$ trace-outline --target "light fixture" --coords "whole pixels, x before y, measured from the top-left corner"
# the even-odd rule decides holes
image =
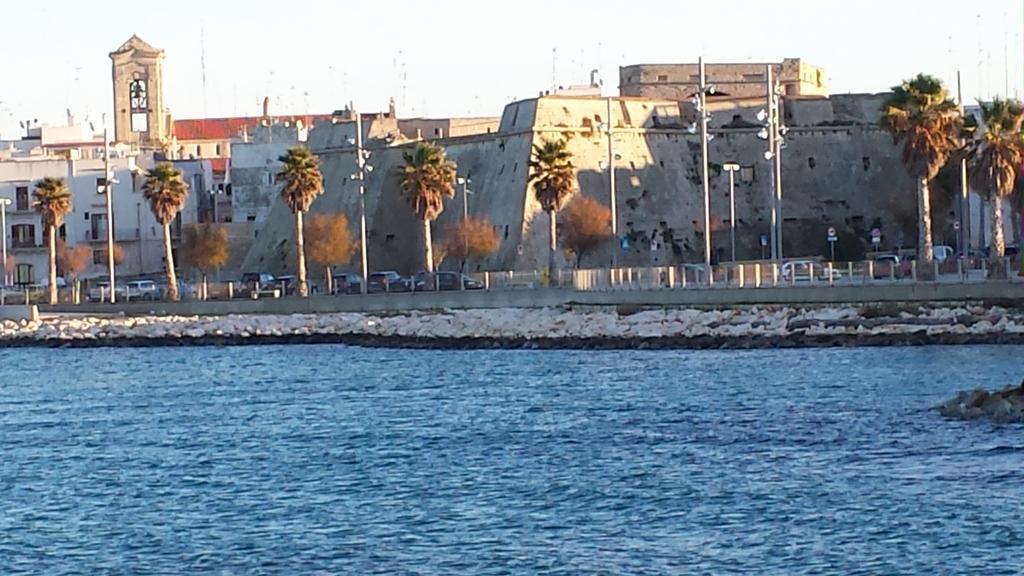
[[[781,126],[783,127],[780,127],[779,131],[782,136],[784,136],[789,133],[789,128],[785,126]]]
[[[373,171],[373,166],[369,165],[368,165],[364,167],[364,170],[369,173],[372,173]]]
[[[756,116],[757,120],[763,122],[767,119],[768,115],[766,111],[762,109],[757,112]]]
[[[722,169],[728,172],[732,172],[737,171],[741,169],[741,167],[738,163],[734,162],[727,162],[722,165]]]
[[[763,154],[764,159],[767,160],[771,160],[774,156],[773,152],[769,151],[765,151]]]
[[[708,85],[706,88],[706,93],[712,95],[716,93],[717,91],[717,86],[715,85]]]
[[[715,139],[715,135],[709,133],[706,137],[707,138],[707,142],[710,142],[714,140]]]
[[[689,134],[695,134],[697,131],[697,126],[696,124],[692,124],[688,126],[687,130]]]
[[[757,135],[759,139],[766,140],[768,139],[769,135],[767,128],[762,128],[758,133]]]

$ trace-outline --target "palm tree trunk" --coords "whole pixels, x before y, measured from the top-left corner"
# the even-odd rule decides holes
[[[325,266],[325,282],[326,290],[325,294],[330,295],[334,293],[333,286],[333,279],[332,268],[329,264]]]
[[[990,256],[994,259],[1001,259],[1005,254],[1005,241],[1002,202],[1002,198],[998,197],[993,197],[990,202],[991,213],[992,239],[990,252]]]
[[[930,206],[930,193],[928,187],[928,180],[921,177],[918,181],[917,201],[918,199],[918,225],[919,229],[918,250],[918,261],[922,264],[928,264],[930,269],[930,264],[934,257],[932,234],[932,220]]]
[[[170,301],[178,301],[180,298],[173,257],[170,222],[166,222],[163,226],[164,245],[165,257],[165,272],[168,285],[168,297]]]
[[[306,265],[304,249],[303,214],[302,210],[295,210],[295,227],[296,255],[297,261],[296,265],[297,287],[297,295],[300,297],[308,297],[308,289]]]
[[[425,261],[424,269],[429,274],[433,274],[434,270],[432,240],[430,219],[425,218],[422,220],[423,224],[422,228],[424,247]]]
[[[548,211],[549,219],[549,246],[548,271],[549,285],[555,285],[557,241],[557,222],[555,210]]]
[[[49,304],[54,305],[58,304],[58,293],[56,281],[56,231],[55,226],[51,225],[47,228],[48,236],[48,251],[49,255],[48,278],[49,284],[48,288],[49,296]]]

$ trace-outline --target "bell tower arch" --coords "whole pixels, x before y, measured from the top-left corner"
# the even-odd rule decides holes
[[[115,51],[109,54],[112,62],[115,137],[116,141],[134,144],[144,148],[161,148],[168,139],[169,133],[167,117],[164,111],[162,88],[162,72],[164,51],[153,47],[134,34]]]

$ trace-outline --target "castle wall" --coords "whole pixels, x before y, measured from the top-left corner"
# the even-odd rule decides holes
[[[870,229],[877,226],[883,230],[883,249],[896,249],[900,239],[911,245],[916,239],[915,187],[901,164],[890,136],[871,125],[793,127],[783,154],[783,235],[786,257],[827,255],[826,229],[834,225],[841,234],[837,257],[859,258],[870,245]],[[548,97],[509,104],[503,115],[500,133],[441,141],[463,175],[471,176],[470,214],[490,218],[502,242],[498,252],[482,261],[469,263],[472,270],[541,269],[546,263],[547,220],[526,184],[531,147],[547,138],[567,137],[578,171],[579,193],[609,202],[608,177],[601,164],[607,159],[607,137],[596,128],[607,116],[607,100],[593,98]],[[684,128],[665,126],[685,124],[675,103],[616,98],[613,116],[617,195],[620,234],[629,238],[629,249],[618,255],[621,266],[703,261],[704,232],[699,139]],[[712,237],[716,260],[726,259],[729,252],[728,176],[720,168],[726,160],[740,163],[736,186],[738,256],[742,259],[761,258],[760,235],[769,233],[770,163],[762,157],[767,145],[757,137],[757,127],[735,129],[716,128],[710,145]],[[368,142],[373,170],[366,183],[370,267],[410,273],[422,268],[419,224],[398,191],[401,154],[415,144],[386,147],[379,141]],[[342,212],[348,215],[354,236],[358,235],[359,209],[357,186],[349,179],[356,168],[351,148],[319,150],[327,193],[313,204],[313,212]],[[285,272],[293,267],[292,214],[275,198],[267,221],[245,263],[246,271]],[[439,239],[462,217],[461,189],[434,224],[434,238]],[[584,266],[606,265],[611,258],[610,247],[586,257]],[[802,114],[817,122],[828,122],[836,117],[816,105]],[[324,142],[339,140],[326,133],[319,135]]]

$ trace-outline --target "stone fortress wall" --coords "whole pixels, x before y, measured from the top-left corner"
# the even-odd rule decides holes
[[[912,244],[916,236],[916,208],[913,186],[890,136],[876,127],[882,95],[853,95],[828,98],[786,100],[785,117],[791,128],[783,155],[783,235],[785,256],[824,256],[828,251],[825,232],[832,225],[841,235],[836,258],[859,258],[869,246],[870,229],[880,227],[885,249],[895,249],[902,239]],[[579,192],[608,204],[607,136],[596,128],[607,116],[606,98],[555,96],[519,101],[507,106],[496,133],[436,140],[472,181],[469,213],[490,219],[502,241],[498,252],[481,261],[468,263],[471,270],[536,270],[545,266],[547,222],[528,185],[528,166],[532,146],[548,138],[567,138],[578,170]],[[629,249],[619,254],[620,266],[703,261],[703,214],[699,138],[687,130],[694,113],[674,100],[614,98],[613,119],[617,196],[620,235],[629,236]],[[710,144],[712,234],[716,261],[729,258],[728,178],[720,166],[730,160],[742,165],[736,184],[738,258],[744,260],[761,258],[760,235],[769,233],[770,163],[762,157],[767,145],[757,137],[756,110],[727,103],[712,108],[714,140]],[[388,143],[383,138],[393,127],[364,123],[373,172],[368,175],[366,185],[370,269],[396,269],[405,274],[422,268],[419,224],[400,195],[398,174],[403,154],[416,143]],[[326,191],[313,205],[312,213],[347,213],[354,236],[359,234],[359,190],[350,177],[355,171],[354,152],[346,141],[354,132],[354,122],[317,124],[310,134],[310,147],[320,156]],[[294,269],[293,218],[282,202],[275,200],[243,269],[281,274]],[[461,188],[434,225],[435,242],[462,218]],[[606,266],[611,260],[610,248],[585,257],[583,266]],[[936,215],[936,243],[945,243],[943,214]],[[458,262],[444,262],[442,268],[457,268]]]
[[[620,94],[629,97],[640,97],[681,101],[689,99],[699,90],[699,67],[697,63],[641,64],[620,67]],[[734,98],[764,98],[765,91],[767,63],[706,63],[705,70],[707,84],[716,86],[719,95]],[[780,82],[786,96],[828,96],[827,77],[824,69],[807,63],[799,59],[785,59],[780,63],[772,63],[773,76]]]

